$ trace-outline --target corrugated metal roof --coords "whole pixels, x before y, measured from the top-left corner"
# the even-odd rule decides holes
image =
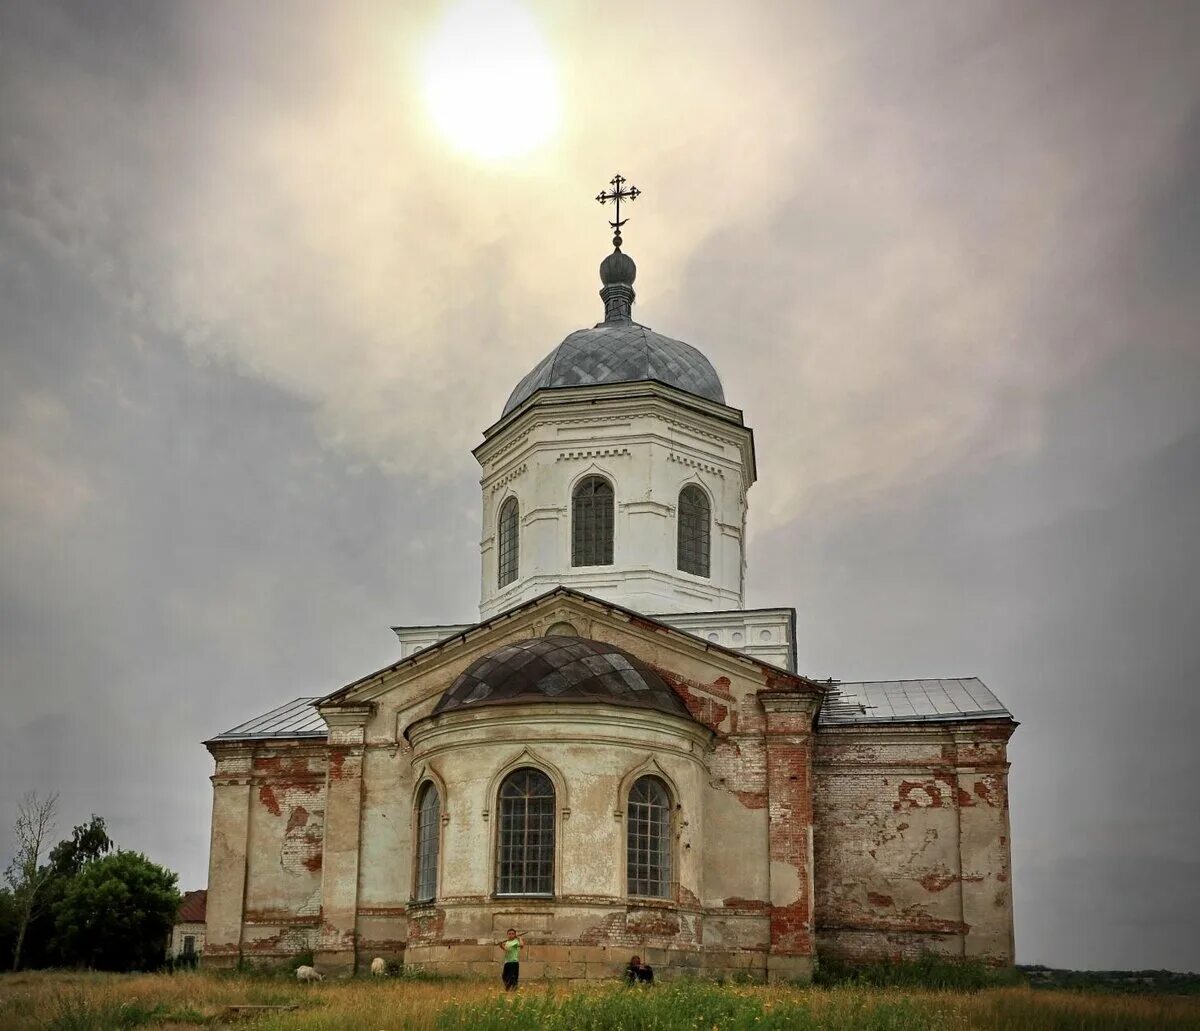
[[[321,698],[313,696],[297,698],[281,706],[218,735],[211,740],[221,741],[289,737],[326,738],[329,730],[314,705]]]
[[[819,715],[819,722],[825,725],[900,722],[947,722],[1011,717],[1010,713],[978,678],[967,678],[835,683],[831,685]]]

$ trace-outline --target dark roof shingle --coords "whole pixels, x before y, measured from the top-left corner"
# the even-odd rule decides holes
[[[206,919],[206,911],[207,889],[200,889],[185,893],[181,902],[176,919],[176,923],[203,923]]]

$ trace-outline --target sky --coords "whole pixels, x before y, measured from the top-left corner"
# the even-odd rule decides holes
[[[704,350],[756,434],[759,480],[749,495],[748,605],[796,606],[801,672],[847,679],[980,675],[1021,722],[1010,744],[1017,961],[1079,967],[1200,969],[1200,632],[1200,5],[1183,2],[632,3],[537,0],[474,13],[427,1],[363,4],[0,1],[0,825],[9,826],[23,791],[60,792],[59,831],[101,813],[117,841],[175,869],[187,890],[206,883],[212,761],[200,741],[296,696],[324,694],[398,657],[392,624],[469,622],[478,617],[479,471],[470,453],[518,380],[568,333],[602,318],[596,266],[608,251],[607,211],[592,200],[617,170],[642,189],[624,236],[639,269],[636,319]],[[488,111],[472,147],[437,121],[432,83],[457,82],[471,111],[486,108],[514,50],[497,44],[511,28],[541,48],[532,92]],[[483,153],[479,138],[523,140],[542,118],[543,134],[518,154]]]

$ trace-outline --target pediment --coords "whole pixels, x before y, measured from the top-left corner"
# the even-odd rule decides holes
[[[768,690],[820,692],[822,687],[800,676],[671,627],[659,621],[564,587],[560,587],[470,627],[451,637],[351,683],[322,699],[317,705],[324,715],[350,707],[380,703],[388,695],[390,708],[429,709],[465,668],[489,652],[515,641],[573,631],[580,636],[611,643],[635,655],[660,672],[693,710],[697,694],[730,702],[737,686],[741,692]]]

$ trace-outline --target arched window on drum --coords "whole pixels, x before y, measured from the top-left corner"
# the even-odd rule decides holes
[[[614,514],[614,493],[612,485],[601,476],[588,476],[575,487],[572,500],[572,555],[571,564],[575,567],[613,564]]]
[[[498,587],[503,588],[517,579],[519,571],[519,505],[516,497],[510,497],[505,501],[500,510],[498,525]]]
[[[684,487],[680,493],[678,503],[678,535],[677,566],[679,570],[703,577],[710,577],[710,555],[711,511],[708,497],[701,488],[693,484]]]

